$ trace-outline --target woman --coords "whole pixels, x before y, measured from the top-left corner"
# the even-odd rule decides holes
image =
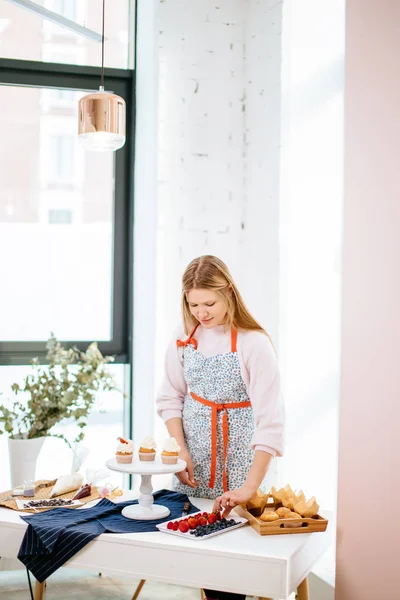
[[[262,483],[273,457],[283,455],[283,441],[284,412],[280,389],[280,379],[275,353],[268,335],[248,311],[226,265],[215,256],[201,256],[190,263],[182,278],[182,305],[183,325],[178,329],[167,350],[165,365],[165,377],[157,399],[158,411],[166,423],[169,434],[176,438],[181,448],[180,457],[188,463],[186,470],[178,474],[173,488],[192,496],[214,499],[214,510],[224,509],[224,517],[237,505],[250,499]],[[230,599],[244,599],[243,595],[206,591],[207,598]]]

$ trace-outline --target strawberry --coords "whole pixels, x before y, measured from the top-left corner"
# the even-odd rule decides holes
[[[173,531],[177,531],[179,526],[178,525],[177,521],[176,523],[175,521],[172,525],[172,527]]]
[[[179,531],[183,533],[187,533],[189,530],[189,524],[186,522],[185,521],[181,521],[179,524]]]
[[[212,524],[216,522],[217,520],[217,515],[214,513],[212,513],[208,515],[208,524]]]
[[[167,529],[172,530],[173,528],[173,523],[171,520],[169,523],[168,521],[167,528]]]
[[[220,521],[222,517],[221,516],[221,512],[219,511],[216,512],[217,520]]]
[[[199,519],[199,525],[204,526],[206,526],[208,523],[207,518],[205,516],[201,516]]]
[[[195,529],[197,527],[198,523],[198,519],[196,519],[193,517],[188,519],[188,524],[190,529]]]
[[[209,513],[205,512],[203,512],[202,515],[207,518]]]
[[[128,440],[127,442],[124,438],[120,437],[118,438],[121,444],[122,443],[128,444]]]

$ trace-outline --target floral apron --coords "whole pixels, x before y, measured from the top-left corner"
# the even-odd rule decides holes
[[[184,377],[190,392],[185,396],[183,410],[183,428],[186,445],[194,466],[194,478],[200,483],[195,490],[180,483],[175,477],[173,485],[174,489],[192,496],[214,499],[225,491],[243,486],[252,463],[254,454],[251,448],[251,441],[254,430],[253,412],[244,381],[241,376],[239,358],[236,350],[237,332],[231,329],[231,352],[205,357],[197,349],[197,341],[194,337],[198,324],[185,342],[177,340],[177,346],[183,347],[183,361]]]

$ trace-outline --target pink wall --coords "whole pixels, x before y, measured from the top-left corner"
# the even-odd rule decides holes
[[[396,0],[347,0],[347,13],[345,121],[345,184],[343,298],[342,383],[340,415],[338,525],[336,600],[394,600],[400,597],[400,269],[400,2]]]

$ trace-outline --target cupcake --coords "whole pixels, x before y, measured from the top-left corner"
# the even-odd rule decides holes
[[[178,456],[180,449],[180,447],[174,437],[169,437],[171,438],[166,439],[164,443],[163,450],[161,454],[161,459],[163,464],[176,464],[178,460]]]
[[[132,463],[133,453],[133,444],[132,440],[125,440],[123,437],[118,438],[119,442],[116,451],[116,461],[119,463],[126,463],[124,464]]]
[[[147,436],[142,442],[139,448],[138,454],[141,461],[154,461],[156,454],[155,449],[156,451],[156,444],[153,437]]]

